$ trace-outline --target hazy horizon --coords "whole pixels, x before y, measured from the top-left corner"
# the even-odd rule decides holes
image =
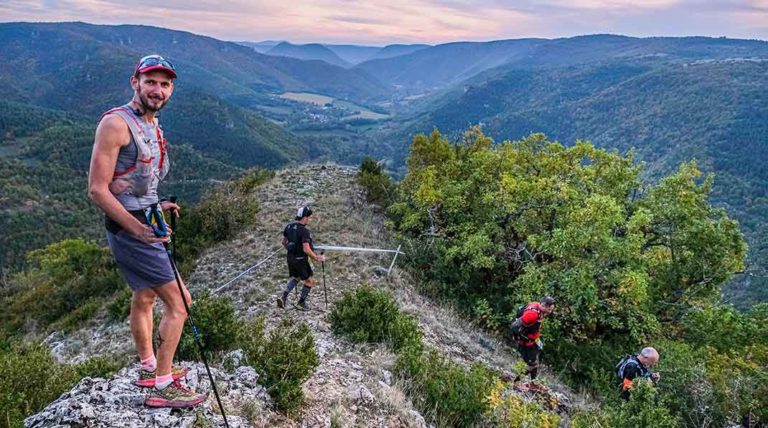
[[[513,37],[496,39],[476,40],[458,39],[435,43],[417,42],[419,41],[407,42],[394,41],[381,43],[349,42],[330,42],[319,40],[300,41],[285,39],[269,38],[256,40],[238,39],[222,39],[210,34],[202,33],[183,29],[147,24],[135,24],[121,23],[109,24],[97,23],[80,20],[72,21],[0,21],[0,24],[27,23],[32,24],[55,24],[78,23],[100,26],[112,26],[129,25],[155,27],[175,31],[188,32],[199,36],[210,37],[226,42],[243,43],[272,43],[276,44],[286,42],[295,45],[317,44],[324,45],[349,45],[354,46],[380,48],[390,45],[408,45],[423,44],[435,46],[444,44],[469,42],[478,43],[508,40],[531,39],[553,40],[579,37],[602,36],[610,36],[636,38],[642,39],[649,38],[694,38],[698,37],[711,38],[725,38],[737,40],[752,40],[768,42],[768,38],[755,38],[699,35],[695,34],[685,35],[663,35],[637,36],[615,33],[589,33],[558,37]]]

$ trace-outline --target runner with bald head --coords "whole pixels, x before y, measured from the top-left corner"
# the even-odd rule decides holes
[[[630,391],[637,379],[647,379],[653,383],[657,383],[660,377],[658,373],[653,373],[650,368],[658,363],[659,359],[659,354],[655,348],[651,347],[641,349],[640,353],[634,356],[628,355],[623,359],[619,363],[616,367],[618,376],[621,382],[621,395],[623,399],[629,399]]]

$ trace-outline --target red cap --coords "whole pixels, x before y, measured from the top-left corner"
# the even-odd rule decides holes
[[[156,54],[148,55],[142,58],[137,62],[134,73],[134,76],[138,76],[138,74],[156,70],[161,70],[167,72],[173,79],[178,78],[172,63],[161,56]]]

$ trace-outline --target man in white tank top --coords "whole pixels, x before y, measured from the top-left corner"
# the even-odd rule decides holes
[[[149,55],[140,59],[130,80],[134,95],[130,103],[109,111],[102,116],[96,132],[89,173],[89,198],[105,213],[107,239],[118,266],[133,292],[130,317],[131,330],[141,365],[136,385],[153,389],[144,404],[155,407],[191,407],[202,403],[206,397],[191,390],[178,381],[187,373],[185,368],[171,366],[187,315],[164,244],[168,237],[157,238],[144,219],[142,209],[158,203],[156,186],[169,170],[164,141],[156,115],[167,103],[173,92],[176,73],[172,64],[159,55]],[[152,344],[153,330],[153,307],[158,297],[164,302],[164,310],[158,331],[158,345],[156,357]],[[178,215],[178,205],[160,201],[163,210]],[[185,286],[181,283],[187,303],[191,306],[191,298]]]

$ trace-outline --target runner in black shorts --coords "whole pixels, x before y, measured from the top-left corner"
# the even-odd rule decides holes
[[[306,299],[315,283],[312,269],[309,263],[309,258],[321,262],[325,260],[324,255],[317,255],[314,251],[311,232],[306,227],[312,215],[312,210],[305,206],[298,209],[296,216],[297,221],[286,226],[283,232],[282,244],[287,250],[287,262],[290,276],[291,276],[281,297],[277,299],[277,303],[280,308],[284,308],[289,294],[302,280],[304,283],[297,306],[300,310],[308,310]]]

